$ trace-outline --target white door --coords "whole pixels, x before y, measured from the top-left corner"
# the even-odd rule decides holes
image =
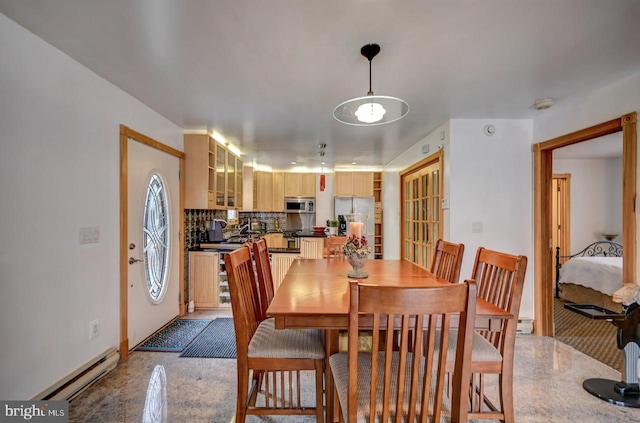
[[[180,162],[178,158],[139,142],[129,139],[128,144],[128,229],[129,251],[128,280],[128,337],[130,349],[134,347],[179,314],[179,256],[178,235],[180,226],[179,221],[179,174]]]

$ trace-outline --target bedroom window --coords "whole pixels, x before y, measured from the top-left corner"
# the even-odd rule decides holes
[[[143,256],[147,288],[151,301],[157,304],[162,300],[167,286],[167,274],[169,259],[169,229],[168,201],[164,182],[158,174],[152,174],[146,196],[143,220]]]

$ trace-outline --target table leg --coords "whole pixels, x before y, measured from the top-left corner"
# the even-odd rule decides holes
[[[331,370],[329,363],[329,356],[338,352],[339,334],[339,330],[325,330],[325,352],[326,356],[325,365],[325,388],[326,410],[326,422],[331,423],[338,422],[339,411],[337,408],[337,404],[334,404],[334,388]]]

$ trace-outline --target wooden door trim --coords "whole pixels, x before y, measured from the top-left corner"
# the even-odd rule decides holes
[[[404,237],[403,226],[405,213],[404,192],[404,178],[409,175],[418,171],[425,167],[437,162],[439,163],[440,176],[439,181],[439,190],[442,199],[444,195],[444,151],[439,149],[439,151],[399,172],[400,180],[400,187],[399,191],[400,195],[400,211],[399,228],[400,256],[400,260],[404,260]],[[438,218],[440,223],[438,230],[438,236],[442,239],[444,221],[443,220],[444,214],[441,206],[439,209],[439,214]]]
[[[533,145],[534,159],[534,310],[535,314],[534,333],[543,336],[554,336],[553,319],[552,252],[550,247],[551,236],[550,198],[552,170],[552,153],[554,149],[622,131],[623,139],[623,242],[624,249],[623,274],[623,284],[635,283],[636,265],[636,219],[635,214],[637,162],[637,113],[633,112],[611,120]]]
[[[180,234],[178,243],[179,269],[179,315],[185,314],[184,292],[184,177],[185,154],[180,151],[120,124],[120,258],[120,279],[119,283],[120,289],[120,333],[119,348],[121,358],[127,358],[129,354],[128,325],[128,230],[128,140],[131,139],[176,157],[179,159],[180,177],[179,208],[179,228]]]

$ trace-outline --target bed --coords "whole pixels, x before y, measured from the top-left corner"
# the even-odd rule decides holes
[[[560,254],[560,248],[556,248],[556,297],[566,301],[583,304],[593,304],[617,312],[623,310],[621,305],[612,301],[612,294],[623,285],[622,278],[622,245],[612,241],[599,241],[589,245],[578,253],[564,256]]]

